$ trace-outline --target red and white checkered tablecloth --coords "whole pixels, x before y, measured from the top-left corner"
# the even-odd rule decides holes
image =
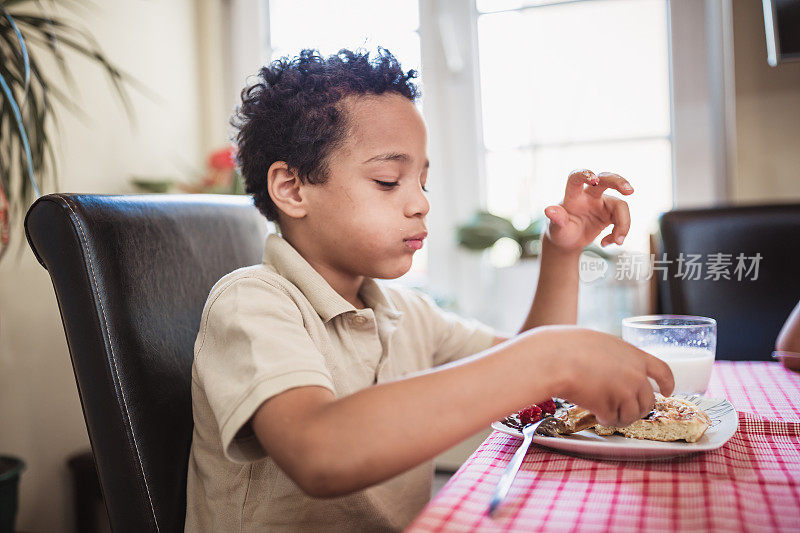
[[[521,440],[495,431],[472,455],[415,520],[406,531],[742,531],[800,531],[800,374],[785,370],[779,363],[718,361],[706,396],[725,397],[739,410],[739,430],[721,449],[664,461],[628,462],[586,459],[567,455],[532,445],[508,495],[492,519],[486,512],[495,486]]]

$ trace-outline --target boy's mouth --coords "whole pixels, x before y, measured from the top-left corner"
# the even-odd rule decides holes
[[[427,232],[422,232],[407,238],[403,239],[406,246],[415,251],[421,249],[423,246],[423,241],[427,236]]]

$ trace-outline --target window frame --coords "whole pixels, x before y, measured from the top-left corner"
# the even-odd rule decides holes
[[[433,207],[428,217],[430,232],[429,245],[428,284],[445,294],[458,295],[459,310],[467,316],[484,316],[487,286],[492,276],[491,268],[481,256],[459,248],[453,237],[456,226],[486,204],[486,180],[479,76],[477,22],[479,13],[473,0],[419,0],[421,58],[425,79],[423,112],[429,129],[430,185]],[[715,205],[729,201],[736,176],[736,155],[731,0],[667,0],[668,37],[674,206],[678,208]],[[268,0],[230,0],[226,3],[228,24],[227,69],[229,76],[226,100],[235,102],[247,77],[269,57]],[[578,2],[604,0],[572,0]]]

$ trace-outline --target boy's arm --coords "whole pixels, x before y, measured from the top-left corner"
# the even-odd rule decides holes
[[[577,320],[578,289],[579,283],[578,268],[580,255],[584,247],[592,242],[608,225],[613,224],[613,231],[601,240],[602,247],[614,243],[621,245],[630,228],[630,215],[627,203],[618,198],[602,194],[605,189],[612,188],[625,195],[633,194],[633,190],[629,183],[619,175],[605,172],[598,175],[589,170],[576,170],[569,175],[563,203],[545,208],[545,214],[549,220],[548,228],[542,239],[542,249],[537,287],[530,311],[520,331],[524,332],[534,327],[553,324],[575,324]]]
[[[575,324],[577,320],[577,313],[579,278],[578,266],[581,250],[573,251],[563,251],[553,244],[548,235],[543,235],[542,242],[539,276],[533,301],[527,317],[520,331],[523,332],[538,326],[553,324]]]
[[[800,303],[798,303],[784,324],[776,340],[775,349],[779,351],[783,351],[800,353]],[[784,366],[792,370],[800,370],[800,362],[797,358],[785,357],[781,359]]]
[[[550,327],[531,331],[492,349],[414,376],[371,387],[339,399],[323,387],[302,387],[288,390],[264,402],[257,410],[251,422],[253,430],[265,452],[308,494],[319,497],[330,497],[348,493],[390,478],[431,458],[487,425],[528,404],[554,396],[565,397],[593,411],[604,424],[624,425],[644,415],[653,405],[653,390],[647,377],[653,377],[666,394],[672,390],[672,376],[666,364],[611,335],[572,327]],[[536,372],[520,372],[526,368],[536,368]]]
[[[775,348],[780,351],[800,352],[800,303],[798,303],[782,327],[777,338]]]

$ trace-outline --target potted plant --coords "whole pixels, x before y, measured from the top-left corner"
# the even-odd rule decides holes
[[[64,51],[69,50],[92,60],[106,72],[130,119],[134,118],[125,85],[137,82],[107,59],[90,33],[48,13],[45,6],[54,11],[57,4],[63,4],[63,8],[68,9],[81,4],[53,0],[47,4],[33,0],[0,0],[0,133],[0,261],[10,247],[12,222],[40,195],[41,186],[50,179],[57,188],[57,167],[54,148],[58,127],[54,105],[58,103],[73,112],[80,113],[80,109],[60,87],[75,87]],[[0,456],[0,531],[13,531],[16,514],[19,476],[24,467],[23,461],[14,457]],[[58,76],[42,67],[44,61],[58,66]]]
[[[502,331],[516,331],[520,324],[520,317],[524,317],[529,308],[539,275],[539,263],[537,259],[541,253],[541,243],[548,219],[542,216],[531,221],[523,227],[514,225],[510,220],[485,211],[478,211],[465,223],[456,228],[456,238],[459,245],[469,250],[480,251],[491,249],[489,258],[492,266],[485,280],[487,298],[483,318]],[[592,253],[601,261],[605,261],[611,266],[615,257],[598,246],[592,244],[583,249]]]
[[[501,239],[508,238],[516,242],[519,246],[519,259],[537,258],[541,252],[541,240],[546,227],[547,218],[542,216],[533,220],[523,229],[518,229],[510,220],[485,211],[477,211],[469,221],[457,227],[456,232],[458,244],[466,249],[480,251],[491,248]],[[607,260],[612,257],[600,247],[593,244],[586,247],[584,251],[590,251]]]
[[[6,456],[0,456],[0,531],[14,531],[16,513],[18,502],[18,487],[20,475],[25,466],[24,462],[18,458]]]
[[[83,113],[61,86],[74,87],[75,83],[63,52],[67,50],[77,53],[95,62],[108,76],[130,119],[134,119],[126,85],[136,85],[139,90],[145,91],[141,84],[109,61],[89,32],[47,12],[46,4],[54,11],[57,3],[67,10],[79,4],[53,0],[47,4],[34,0],[0,0],[0,123],[0,262],[10,246],[12,222],[37,198],[44,183],[51,180],[57,189],[58,175],[54,147],[58,126],[54,105],[57,103],[74,113]],[[60,80],[43,67],[43,59],[58,66]]]

